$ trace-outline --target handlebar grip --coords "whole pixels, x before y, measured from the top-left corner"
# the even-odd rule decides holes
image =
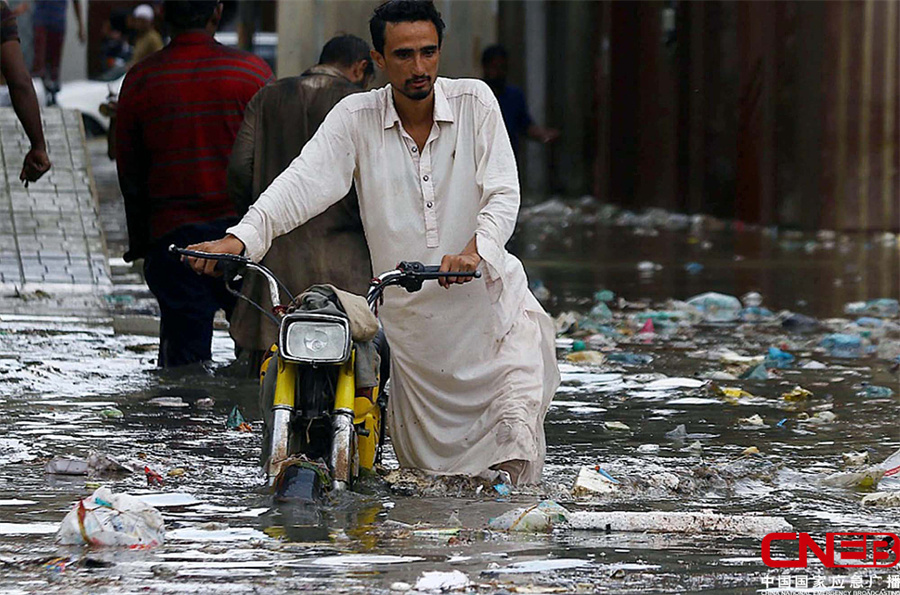
[[[225,253],[209,253],[185,249],[172,244],[168,248],[169,253],[174,255],[194,257],[216,261],[215,270],[223,273],[226,279],[232,279],[239,275],[245,266],[251,261],[246,257],[238,255]]]
[[[448,271],[446,272],[440,272],[440,265],[423,265],[418,262],[408,262],[404,261],[399,264],[398,268],[406,273],[410,273],[422,279],[439,279],[445,277],[464,277],[481,278],[481,271],[461,272]]]
[[[213,253],[197,251],[178,247],[173,244],[169,246],[168,251],[172,254],[210,260],[240,264],[248,264],[253,262],[245,256],[228,253]]]

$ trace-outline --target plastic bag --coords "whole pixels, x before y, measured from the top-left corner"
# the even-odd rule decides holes
[[[567,510],[553,501],[547,500],[528,508],[519,508],[511,510],[496,518],[490,519],[489,524],[490,529],[518,532],[540,532],[549,531],[556,524],[564,524],[569,514]]]
[[[64,545],[120,546],[135,549],[150,548],[164,543],[164,521],[159,511],[136,498],[127,494],[114,494],[108,488],[100,487],[89,497],[79,501],[63,520],[56,535],[57,544]]]

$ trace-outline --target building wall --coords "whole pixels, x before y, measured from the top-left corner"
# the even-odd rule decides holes
[[[600,196],[634,208],[654,206],[733,217],[749,222],[807,228],[821,227],[848,230],[900,230],[900,157],[898,153],[900,95],[900,3],[874,0],[717,2],[679,2],[673,43],[660,43],[660,27],[669,2],[611,3],[609,24],[610,66],[608,102],[598,108],[610,125],[597,136],[605,161],[593,171],[608,174],[593,181],[595,190]]]
[[[368,22],[374,9],[381,2],[376,0],[292,0],[278,2],[278,78],[298,75],[317,62],[322,46],[332,37],[339,34],[354,34],[371,43]],[[441,61],[441,75],[451,77],[476,77],[480,75],[480,56],[482,49],[496,41],[498,2],[494,0],[472,2],[463,0],[438,0],[436,4],[446,25]],[[384,84],[384,80],[380,75],[375,84]]]

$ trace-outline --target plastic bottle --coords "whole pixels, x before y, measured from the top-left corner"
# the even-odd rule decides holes
[[[870,398],[888,398],[892,396],[894,392],[891,388],[882,386],[866,385],[861,393],[863,395]]]
[[[897,299],[887,298],[881,298],[868,301],[866,304],[866,310],[869,314],[877,316],[886,316],[888,317],[900,314],[900,303]]]
[[[826,336],[821,342],[820,346],[826,349],[830,356],[838,358],[858,358],[864,356],[864,347],[862,337],[858,335],[844,334],[837,333]]]
[[[627,365],[645,365],[650,364],[653,360],[653,356],[646,354],[638,354],[630,352],[615,352],[607,355],[607,361],[615,363],[619,363]]]
[[[795,359],[793,355],[775,347],[770,347],[765,358],[765,366],[768,368],[777,368],[781,369],[790,367]]]
[[[708,322],[732,322],[738,320],[742,306],[740,301],[736,297],[713,292],[710,292],[693,297],[686,302],[696,307],[702,312],[704,320]]]
[[[612,314],[609,308],[605,302],[599,300],[592,308],[589,313],[590,318],[596,321],[608,321],[612,320]]]

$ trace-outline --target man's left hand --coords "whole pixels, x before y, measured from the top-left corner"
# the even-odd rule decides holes
[[[440,270],[442,272],[474,272],[482,260],[479,254],[473,251],[454,255],[445,255],[442,259]],[[473,277],[469,276],[465,277],[444,277],[439,280],[440,285],[445,288],[449,288],[450,284],[463,284],[471,281]]]

